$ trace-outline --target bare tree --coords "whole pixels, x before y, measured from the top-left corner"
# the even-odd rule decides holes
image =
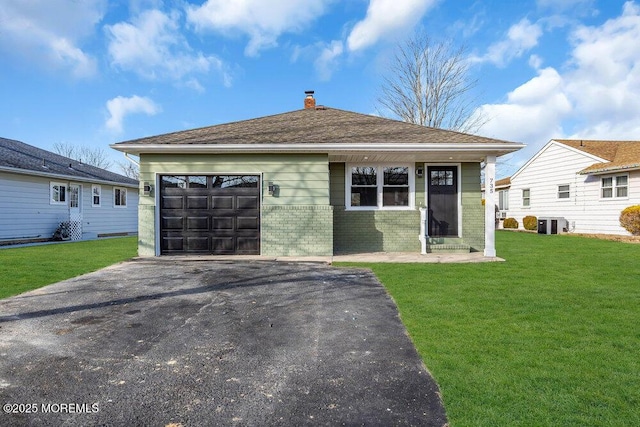
[[[399,45],[387,75],[383,76],[383,82],[381,86],[381,95],[377,102],[386,110],[407,122],[433,127],[466,132],[476,132],[485,122],[482,116],[474,114],[476,103],[471,93],[473,88],[477,85],[477,81],[469,78],[469,64],[466,58],[464,47],[455,47],[452,41],[435,42],[422,32],[418,32]]]
[[[118,162],[118,166],[120,169],[121,174],[127,177],[137,180],[139,180],[139,167],[133,163],[131,162],[122,163],[124,162]]]
[[[54,151],[58,154],[75,160],[82,163],[104,169],[108,169],[112,166],[112,162],[108,158],[106,153],[103,149],[95,147],[77,146],[67,143],[58,142],[53,144]]]

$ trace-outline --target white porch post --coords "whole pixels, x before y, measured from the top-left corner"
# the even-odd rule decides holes
[[[427,254],[426,248],[427,240],[426,232],[427,228],[426,226],[427,222],[427,208],[421,206],[420,211],[420,230],[419,239],[421,243],[421,254]]]
[[[489,257],[496,257],[495,240],[495,170],[496,156],[488,155],[485,162],[485,243],[484,256]]]

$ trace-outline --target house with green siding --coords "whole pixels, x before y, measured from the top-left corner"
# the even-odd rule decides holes
[[[255,254],[269,256],[327,256],[346,253],[391,252],[482,251],[485,256],[495,256],[493,196],[496,157],[518,150],[523,144],[438,129],[318,105],[310,90],[304,99],[304,109],[269,116],[116,143],[111,148],[140,157],[139,256],[158,256],[168,254]],[[486,205],[481,201],[481,167],[482,163],[487,184]]]

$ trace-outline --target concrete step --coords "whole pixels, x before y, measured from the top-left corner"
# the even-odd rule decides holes
[[[426,247],[427,253],[437,253],[458,254],[469,253],[471,248],[468,244],[464,243],[461,238],[428,238]]]

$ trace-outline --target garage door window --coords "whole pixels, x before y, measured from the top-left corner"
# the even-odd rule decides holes
[[[212,176],[212,184],[213,188],[258,188],[259,176],[250,176],[228,175],[221,176]]]

